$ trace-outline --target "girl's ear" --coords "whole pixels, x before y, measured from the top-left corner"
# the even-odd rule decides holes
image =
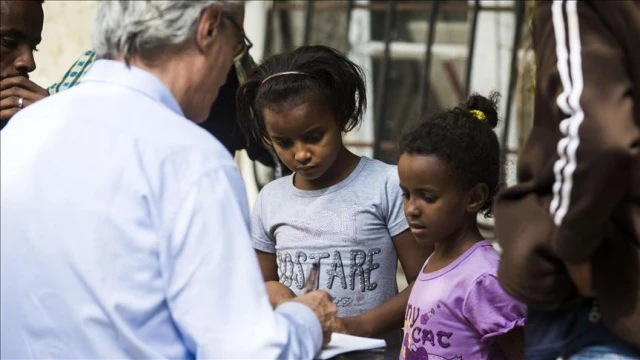
[[[476,185],[469,190],[468,197],[468,203],[466,209],[468,212],[475,213],[479,211],[487,200],[489,192],[488,186],[484,182]]]

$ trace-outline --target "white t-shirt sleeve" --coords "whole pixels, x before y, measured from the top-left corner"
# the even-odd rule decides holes
[[[322,339],[321,327],[311,309],[301,304],[291,304],[274,312],[269,302],[255,254],[250,242],[247,224],[248,210],[242,180],[237,170],[230,165],[208,171],[190,186],[170,222],[159,252],[167,302],[176,325],[180,332],[188,349],[199,358],[311,358],[320,350]]]
[[[275,238],[270,235],[264,221],[266,214],[263,210],[264,188],[258,195],[251,214],[251,237],[254,249],[269,253],[276,253],[276,245]]]
[[[402,194],[399,184],[397,169],[394,165],[386,174],[383,184],[382,192],[382,200],[384,201],[383,208],[385,212],[384,216],[390,236],[393,237],[405,231],[409,227],[404,214]]]

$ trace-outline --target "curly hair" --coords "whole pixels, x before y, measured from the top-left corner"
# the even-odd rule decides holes
[[[497,104],[500,95],[494,91],[488,98],[477,94],[470,96],[467,101],[453,108],[445,110],[430,117],[422,118],[418,125],[403,134],[400,144],[401,153],[435,156],[449,165],[453,170],[462,188],[468,189],[482,182],[488,186],[489,192],[487,200],[479,211],[487,217],[492,216],[492,207],[494,198],[501,186],[502,173],[499,141],[493,129],[497,126],[498,121]]]

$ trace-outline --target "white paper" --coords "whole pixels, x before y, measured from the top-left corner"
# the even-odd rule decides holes
[[[326,360],[343,353],[354,351],[370,350],[371,349],[382,348],[386,346],[386,340],[354,336],[338,333],[333,333],[329,344],[317,355],[316,359]]]

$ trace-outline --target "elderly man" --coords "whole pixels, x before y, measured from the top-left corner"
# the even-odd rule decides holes
[[[42,6],[43,0],[15,1],[0,0],[0,123],[1,130],[10,118],[21,109],[49,95],[46,90],[29,80],[29,74],[35,70],[36,65],[33,54],[41,40],[41,34],[43,26],[43,11]]]
[[[19,112],[1,133],[1,327],[1,358],[9,358],[273,358],[312,358],[328,339],[335,322],[336,309],[327,293],[314,291],[272,309],[249,241],[248,210],[241,178],[229,153],[220,142],[194,123],[205,120],[235,58],[246,53],[244,35],[233,16],[240,5],[229,1],[104,1],[99,5],[93,44],[100,59],[93,66],[80,85],[39,102]]]
[[[236,108],[235,95],[241,83],[245,81],[247,74],[256,66],[248,50],[243,57],[235,61],[234,67],[230,70],[225,83],[220,89],[218,96],[212,106],[209,117],[199,125],[216,137],[227,149],[233,156],[236,151],[244,149],[251,160],[256,160],[267,166],[275,168],[277,172],[284,170],[279,160],[275,154],[260,143],[252,140],[248,141],[240,129],[236,119]],[[60,80],[47,88],[49,94],[54,94],[71,88],[79,84],[90,69],[96,59],[94,50],[86,50],[72,65]],[[243,18],[243,12],[241,12],[237,23],[239,28]]]

